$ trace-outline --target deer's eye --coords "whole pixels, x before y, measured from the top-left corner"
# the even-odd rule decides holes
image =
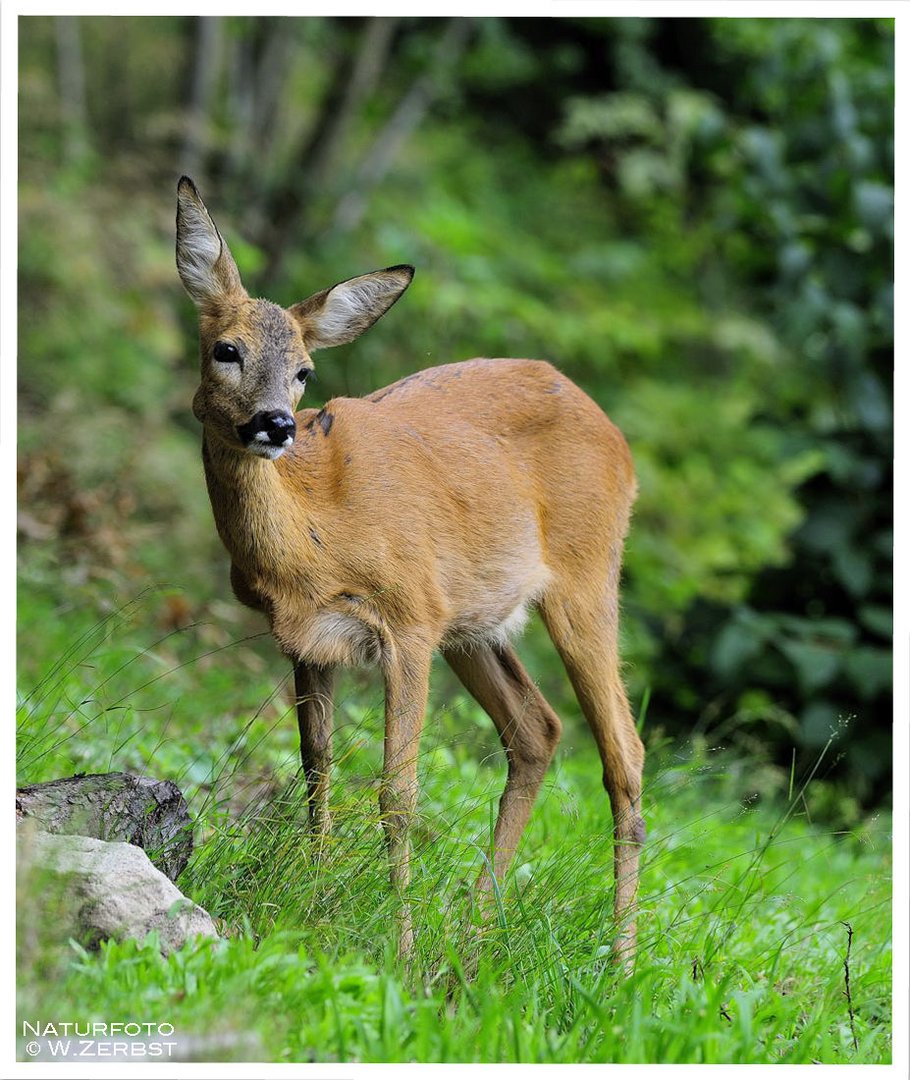
[[[311,368],[303,368],[298,371],[296,377],[297,381],[305,384],[308,378],[313,378],[315,382],[315,371]]]
[[[240,359],[240,355],[238,349],[232,343],[221,341],[217,341],[213,349],[213,357],[216,361],[226,363],[239,363]]]

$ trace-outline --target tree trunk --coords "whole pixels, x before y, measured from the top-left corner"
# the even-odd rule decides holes
[[[57,17],[55,21],[57,50],[58,84],[63,132],[64,158],[67,164],[77,165],[85,158],[89,148],[85,84],[85,72],[82,53],[80,30],[77,17]]]
[[[289,26],[286,17],[271,17],[266,20],[265,37],[261,47],[255,74],[256,88],[253,125],[249,133],[252,145],[260,160],[269,161],[276,132],[276,121],[286,103],[286,86],[294,53],[299,47],[295,25]]]
[[[346,233],[356,228],[365,213],[370,195],[385,177],[405,142],[419,125],[439,94],[448,73],[453,70],[467,43],[473,28],[473,20],[465,17],[453,17],[449,21],[425,70],[413,83],[361,162],[352,188],[342,196],[337,205],[328,232],[333,233]]]
[[[354,62],[353,68],[332,123],[325,131],[321,144],[315,149],[309,164],[307,180],[309,188],[318,193],[323,190],[332,172],[337,166],[342,148],[355,117],[373,91],[383,71],[398,19],[390,17],[370,17],[367,21]]]
[[[356,50],[344,50],[337,63],[318,118],[296,155],[296,162],[264,205],[262,245],[267,252],[267,265],[263,276],[266,288],[280,279],[287,240],[292,236],[297,244],[315,231],[310,216],[312,204],[333,186],[329,178],[338,165],[353,122],[379,81],[387,61],[392,40],[399,20],[391,17],[368,17],[363,24]]]
[[[42,830],[50,833],[86,836],[107,841],[121,841],[133,844],[145,850],[152,862],[173,881],[187,865],[193,847],[191,819],[181,792],[172,782],[122,773],[81,775],[17,789],[16,806],[17,824],[30,819]]]
[[[196,49],[189,106],[186,115],[185,137],[180,159],[181,172],[198,178],[201,167],[204,163],[209,141],[209,114],[214,91],[220,70],[222,47],[222,18],[213,16],[197,18]]]

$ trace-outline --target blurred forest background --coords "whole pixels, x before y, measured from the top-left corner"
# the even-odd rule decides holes
[[[156,582],[174,585],[143,609],[148,639],[183,628],[197,652],[262,628],[251,614],[228,602],[227,561],[211,523],[190,402],[196,383],[195,320],[173,268],[175,184],[182,171],[192,174],[233,250],[250,291],[287,304],[338,280],[399,261],[417,265],[415,282],[402,304],[356,345],[317,354],[316,402],[337,394],[360,395],[419,368],[477,355],[548,358],[585,388],[626,432],[642,486],[627,554],[624,595],[627,683],[650,732],[737,745],[780,769],[805,768],[836,732],[840,734],[822,769],[857,807],[888,798],[891,758],[893,22],[871,19],[27,18],[20,18],[19,447],[19,681],[26,692],[84,627]],[[532,671],[571,726],[577,713],[561,668],[537,626],[521,645]],[[277,680],[285,666],[270,645],[255,641],[260,667]]]

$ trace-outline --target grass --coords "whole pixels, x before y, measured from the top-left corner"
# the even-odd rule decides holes
[[[336,731],[332,839],[317,856],[304,840],[292,710],[273,655],[259,640],[226,641],[205,625],[150,636],[148,614],[162,598],[155,594],[115,612],[100,627],[74,612],[52,621],[38,589],[19,615],[23,638],[31,641],[32,620],[48,627],[44,649],[61,660],[40,676],[35,656],[22,659],[34,689],[19,700],[19,781],[32,782],[70,773],[125,768],[177,780],[197,817],[197,849],[178,885],[217,918],[225,940],[188,946],[164,959],[153,940],[106,944],[92,953],[72,943],[52,949],[29,925],[30,897],[20,897],[19,1022],[27,1018],[124,1021],[153,1017],[173,1025],[188,1054],[280,1061],[878,1063],[890,1061],[890,821],[882,815],[833,832],[810,822],[814,804],[829,805],[831,796],[810,769],[803,778],[695,741],[681,748],[651,735],[644,807],[650,833],[643,860],[638,956],[634,976],[622,977],[610,963],[612,854],[610,816],[590,738],[571,718],[493,920],[477,937],[469,888],[486,856],[505,765],[491,725],[476,707],[438,680],[421,755],[421,786],[411,896],[418,935],[414,966],[404,971],[394,958],[394,904],[386,879],[376,797],[382,725],[378,686],[348,679],[341,688]],[[849,997],[844,992],[850,926]]]

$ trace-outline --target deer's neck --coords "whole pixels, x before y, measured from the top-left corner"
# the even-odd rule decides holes
[[[216,440],[204,436],[202,454],[207,485],[217,530],[232,559],[250,578],[276,582],[298,577],[305,569],[314,549],[309,508],[274,462],[228,447]]]

